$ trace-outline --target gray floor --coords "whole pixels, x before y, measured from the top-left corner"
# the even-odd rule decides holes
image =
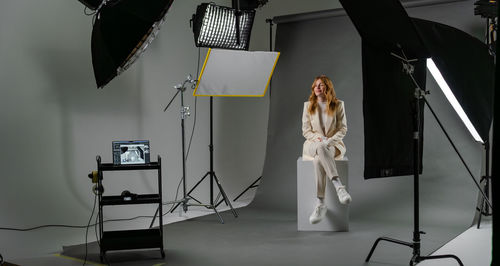
[[[364,260],[374,240],[380,236],[387,236],[407,241],[411,241],[413,227],[411,223],[394,223],[389,220],[377,222],[366,220],[351,220],[349,232],[297,232],[296,213],[281,212],[246,207],[238,210],[240,217],[234,218],[230,212],[222,213],[226,224],[221,224],[214,215],[209,215],[171,224],[165,226],[165,235],[166,259],[161,259],[159,250],[140,250],[109,252],[107,256],[108,263],[114,265],[283,265],[408,265],[412,252],[409,247],[381,242],[375,252],[370,263],[365,263]],[[63,247],[62,253],[39,258],[21,259],[10,262],[22,265],[81,265],[85,252],[84,245]],[[426,228],[427,234],[422,237],[422,254],[429,254],[460,234],[463,230],[442,224]],[[95,265],[99,263],[97,243],[89,244],[88,265]]]
[[[433,255],[453,254],[458,256],[464,265],[474,265],[478,266],[482,265],[487,266],[492,265],[492,224],[491,219],[488,218],[481,222],[480,228],[477,228],[477,225],[473,226],[438,250]],[[420,266],[453,266],[457,265],[455,260],[447,259],[449,260],[440,260],[438,265],[434,260],[426,260],[418,265]]]

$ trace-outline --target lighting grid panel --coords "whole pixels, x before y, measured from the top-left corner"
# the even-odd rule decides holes
[[[200,25],[195,25],[195,41],[197,47],[204,47],[228,49],[248,50],[251,30],[255,14],[255,10],[240,10],[240,15],[236,15],[237,10],[222,6],[218,6],[211,4],[206,5],[200,5],[201,8],[206,7],[203,14],[198,14],[199,12],[203,12],[203,9],[198,9],[196,23],[200,23]],[[239,45],[238,43],[236,23],[237,17],[239,24]],[[197,29],[199,29],[198,37],[196,35]],[[200,15],[202,18],[198,20]]]

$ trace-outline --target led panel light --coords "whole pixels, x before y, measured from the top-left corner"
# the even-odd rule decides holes
[[[193,28],[195,43],[196,47],[203,47],[227,49],[248,50],[251,31],[255,15],[255,10],[237,10],[232,8],[216,5],[212,3],[203,3],[197,7],[197,11],[193,18],[194,23]]]
[[[430,72],[450,103],[463,122],[475,140],[479,142],[484,143],[484,142],[473,125],[460,104],[456,98],[439,70],[432,59],[428,57],[427,62],[427,67]]]

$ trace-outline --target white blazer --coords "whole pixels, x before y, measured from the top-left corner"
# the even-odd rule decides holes
[[[308,113],[309,101],[305,102],[304,105],[302,120],[302,132],[306,140],[303,145],[303,160],[310,160],[314,159],[316,145],[312,144],[320,141],[317,139],[324,136],[328,138],[327,142],[329,146],[336,147],[334,157],[337,160],[343,159],[346,150],[345,145],[342,141],[347,132],[347,125],[344,106],[344,102],[339,99],[339,105],[334,112],[333,116],[327,115],[327,118],[324,124],[326,133],[322,129],[320,119],[320,113],[317,109],[313,116]]]

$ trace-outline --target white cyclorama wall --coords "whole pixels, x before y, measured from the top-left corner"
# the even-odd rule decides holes
[[[173,200],[181,173],[181,157],[180,101],[178,97],[166,113],[163,109],[176,92],[173,86],[183,81],[187,74],[196,75],[198,53],[189,24],[190,19],[200,1],[186,0],[174,1],[158,36],[136,63],[101,90],[96,89],[92,66],[90,43],[93,17],[84,15],[84,6],[78,1],[47,1],[6,0],[0,2],[0,137],[3,141],[0,163],[0,227],[23,228],[47,224],[86,225],[91,212],[93,203],[92,184],[86,174],[96,169],[95,155],[101,155],[103,162],[111,162],[111,141],[116,140],[147,139],[151,141],[151,159],[162,156],[164,201]],[[214,99],[214,119],[215,171],[231,200],[262,173],[267,133],[268,97],[250,99],[242,98]],[[268,50],[269,31],[264,19],[279,15],[339,7],[338,1],[316,0],[310,2],[274,0],[258,11],[253,29],[250,50]],[[208,98],[199,98],[197,107],[198,117],[187,166],[188,189],[209,170],[209,106]],[[156,190],[154,173],[135,173],[105,174],[105,193],[115,194],[127,189],[137,194]],[[107,208],[105,218],[127,218],[155,213],[153,205],[125,208]],[[62,240],[50,250],[56,250],[62,245],[84,242],[84,230],[50,228]],[[21,234],[37,236],[36,232],[8,232],[9,245],[4,241],[0,241],[0,250],[4,256],[9,256],[8,250],[26,248],[26,243],[13,241]],[[185,95],[185,105],[190,106],[192,115],[186,121],[186,139],[189,139],[194,118],[194,100],[189,90]],[[208,200],[208,184],[204,183],[195,191],[196,198]],[[229,6],[232,1],[214,1],[218,4]],[[201,65],[207,50],[201,49]],[[251,189],[243,198],[254,196]],[[32,245],[39,245],[38,241],[31,241]],[[89,240],[96,239],[90,233]]]
[[[27,227],[45,224],[85,224],[92,210],[93,196],[90,190],[92,186],[87,174],[96,168],[95,155],[101,155],[103,162],[112,162],[111,141],[116,140],[146,139],[151,141],[151,158],[155,161],[158,154],[163,157],[164,200],[172,200],[181,171],[179,102],[175,102],[167,113],[162,111],[176,91],[172,87],[183,80],[188,73],[196,74],[198,49],[194,46],[189,21],[198,1],[175,1],[167,15],[167,19],[158,37],[136,63],[101,90],[96,89],[91,59],[91,43],[92,17],[84,15],[84,7],[79,1],[52,1],[48,3],[25,1],[2,1],[0,11],[0,64],[2,95],[0,99],[1,127],[0,136],[4,143],[0,166],[2,173],[2,183],[0,187],[0,225],[7,227]],[[188,164],[189,174],[189,186],[195,182],[194,177],[203,174],[208,164],[207,134],[202,130],[208,126],[208,117],[200,112]],[[142,178],[144,173],[124,173],[127,178],[104,178],[106,193],[120,193],[124,188],[139,193],[155,190],[155,178]],[[108,217],[130,217],[152,213],[151,208],[131,207],[127,213],[108,210]],[[199,100],[198,105],[199,110],[208,109],[208,100]],[[194,105],[193,97],[186,97],[186,105]],[[189,135],[193,118],[186,121]],[[218,1],[224,5],[228,1]]]

